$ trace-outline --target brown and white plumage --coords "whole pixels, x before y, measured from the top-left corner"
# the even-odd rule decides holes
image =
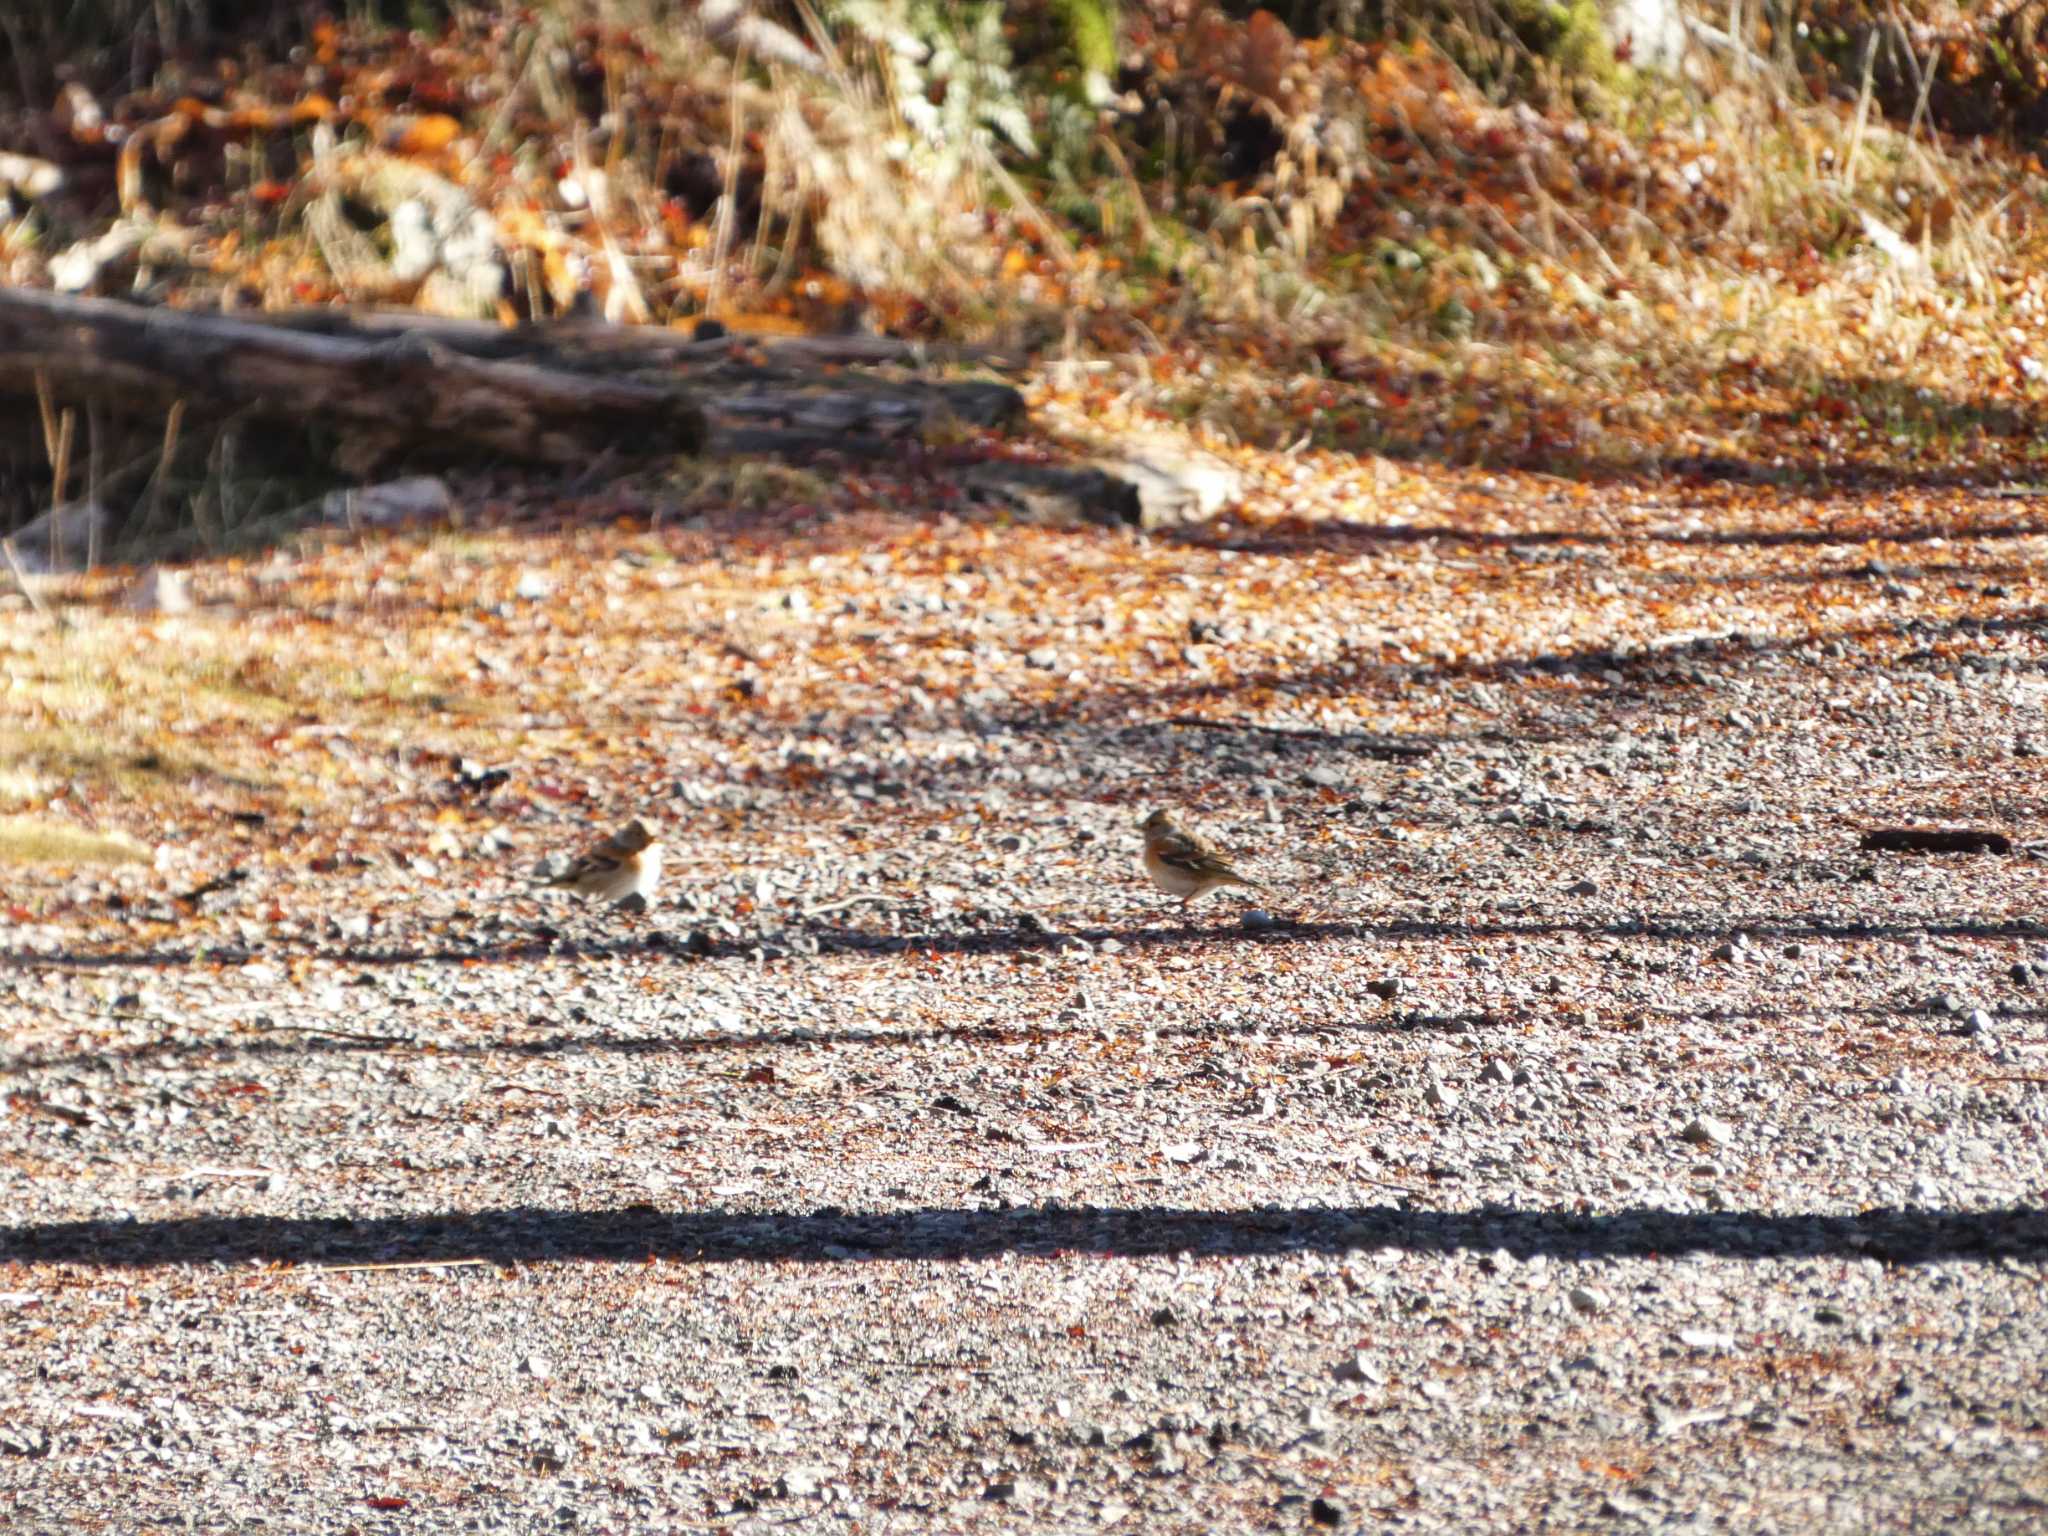
[[[659,883],[663,850],[649,824],[637,817],[591,848],[560,873],[539,878],[542,886],[570,890],[579,895],[618,904],[638,896],[643,904],[652,900]]]
[[[1143,868],[1155,885],[1168,894],[1180,897],[1183,907],[1212,890],[1231,885],[1258,888],[1260,883],[1237,870],[1227,855],[1207,838],[1180,825],[1167,810],[1155,810],[1140,824],[1144,835]]]

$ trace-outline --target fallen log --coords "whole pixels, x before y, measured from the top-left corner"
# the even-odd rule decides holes
[[[264,321],[296,331],[368,341],[418,335],[467,355],[650,382],[674,382],[692,388],[717,425],[743,426],[764,419],[838,432],[919,430],[947,421],[975,427],[1010,428],[1028,414],[1022,395],[1011,385],[987,379],[946,379],[923,376],[922,369],[949,364],[991,361],[985,348],[934,345],[868,336],[760,338],[725,335],[703,340],[661,326],[621,326],[573,318],[506,327],[491,323],[376,309],[291,311]]]
[[[507,328],[494,322],[425,315],[412,310],[305,308],[266,315],[265,323],[316,334],[363,339],[383,339],[402,334],[423,334],[450,347],[479,356],[560,358],[564,365],[639,357],[668,359],[680,366],[718,362],[737,355],[756,356],[780,378],[818,368],[899,366],[909,368],[969,364],[1003,368],[1006,360],[993,348],[962,343],[930,343],[867,335],[762,337],[730,332],[707,337],[658,325],[624,326],[577,318],[545,320]]]
[[[471,356],[425,337],[403,334],[382,341],[326,336],[235,318],[137,306],[23,289],[0,289],[0,393],[34,395],[40,376],[57,396],[84,395],[123,409],[165,410],[180,400],[199,413],[320,427],[343,438],[343,464],[359,471],[388,456],[409,452],[436,459],[491,457],[530,463],[574,464],[608,449],[644,454],[700,451],[707,425],[693,392],[677,384],[616,378]]]

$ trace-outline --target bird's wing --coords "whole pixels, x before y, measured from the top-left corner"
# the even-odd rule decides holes
[[[1198,834],[1178,829],[1161,831],[1154,844],[1155,853],[1162,863],[1198,876],[1245,879],[1214,844]]]
[[[633,856],[620,847],[617,837],[610,837],[586,852],[560,873],[544,880],[546,885],[563,886],[578,885],[594,879],[602,879],[616,873]]]

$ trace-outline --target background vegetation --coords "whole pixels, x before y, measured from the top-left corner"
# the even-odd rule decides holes
[[[62,179],[38,192],[20,172],[0,210],[0,278],[183,304],[273,310],[313,304],[391,304],[514,320],[590,311],[618,321],[978,339],[1042,359],[1103,359],[1153,410],[1239,437],[1586,473],[1644,474],[1699,462],[1792,476],[1900,456],[1938,466],[2027,459],[2040,377],[2043,61],[2041,4],[1770,4],[1664,16],[1673,33],[1640,38],[1650,7],[1605,22],[1588,0],[1448,0],[1277,5],[1059,0],[1009,6],[858,0],[749,7],[668,0],[556,0],[532,7],[356,0],[336,14],[228,0],[38,0],[0,25],[0,144]],[[50,435],[25,411],[4,478],[0,520],[19,524],[48,502]],[[100,455],[144,463],[161,422]],[[185,444],[180,484],[203,485],[209,443]]]

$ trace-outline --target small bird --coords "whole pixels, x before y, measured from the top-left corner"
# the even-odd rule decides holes
[[[573,864],[556,875],[538,877],[542,887],[569,889],[577,894],[618,904],[637,898],[643,906],[652,900],[659,883],[663,849],[649,825],[637,816],[578,858]]]
[[[1183,907],[1212,890],[1232,885],[1261,889],[1261,883],[1239,872],[1224,853],[1204,837],[1179,825],[1168,811],[1155,809],[1140,825],[1144,835],[1143,868],[1152,881],[1166,893],[1180,897]]]

